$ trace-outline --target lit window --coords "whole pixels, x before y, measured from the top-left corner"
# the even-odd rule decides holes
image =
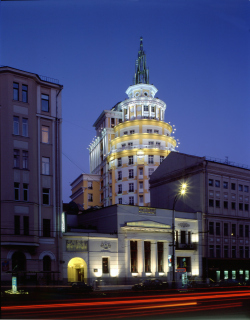
[[[19,117],[15,116],[13,118],[13,134],[15,135],[19,135]]]
[[[49,143],[49,127],[45,126],[42,126],[42,143]]]
[[[28,151],[23,151],[22,153],[22,157],[23,169],[28,169]]]
[[[42,174],[47,175],[51,174],[50,173],[50,158],[44,157],[42,157]]]
[[[129,169],[129,178],[134,178],[134,170],[133,169]]]
[[[45,94],[42,94],[41,97],[42,107],[42,111],[49,112],[49,96]]]
[[[22,136],[27,137],[28,137],[28,119],[24,118],[22,118]]]
[[[43,199],[42,197],[43,201],[43,204],[48,205],[50,204],[50,189],[48,188],[43,188]]]
[[[14,82],[13,83],[13,100],[14,100],[18,101],[19,99],[19,84]]]
[[[22,85],[22,102],[26,102],[27,104],[28,100],[28,86],[26,85]]]
[[[149,155],[148,158],[148,163],[150,164],[154,164],[154,155]]]

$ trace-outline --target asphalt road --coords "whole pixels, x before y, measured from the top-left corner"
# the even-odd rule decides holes
[[[72,298],[65,300],[52,300],[34,301],[30,304],[28,300],[11,303],[11,299],[1,307],[2,319],[90,319],[94,320],[119,319],[125,319],[161,320],[165,319],[169,320],[174,319],[198,319],[206,320],[211,319],[215,320],[220,319],[250,319],[250,290],[245,288],[243,289],[238,289],[216,290],[210,291],[181,293],[175,292],[164,294],[163,292],[157,293],[141,293],[131,296],[123,296],[118,294],[95,295],[84,295],[79,299]]]

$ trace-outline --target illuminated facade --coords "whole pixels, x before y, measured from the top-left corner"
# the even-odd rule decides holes
[[[140,49],[138,53],[138,58],[136,62],[136,72],[134,78],[134,84],[129,87],[126,92],[128,98],[115,106],[110,110],[104,110],[94,124],[96,132],[96,137],[89,146],[90,164],[90,170],[91,174],[100,175],[99,186],[99,201],[103,207],[115,204],[124,204],[146,206],[150,206],[149,177],[171,151],[175,151],[176,141],[172,135],[175,130],[172,126],[164,121],[166,105],[163,101],[155,97],[158,90],[154,85],[149,84],[149,74],[146,65],[146,57],[143,48],[143,42],[141,37],[140,44]],[[97,204],[88,200],[88,203],[81,203],[85,209]],[[80,200],[72,193],[71,198],[74,202]],[[73,193],[77,192],[74,188]],[[84,179],[89,180],[87,176]]]
[[[172,253],[172,231],[171,227],[172,221],[172,210],[124,205],[111,206],[74,215],[67,215],[68,227],[63,236],[63,275],[64,282],[84,281],[94,285],[94,280],[102,280],[104,284],[132,284],[146,278],[160,278],[164,281],[171,281],[172,275],[171,257]],[[177,271],[184,270],[187,276],[200,277],[202,264],[201,255],[201,239],[202,215],[198,213],[176,212],[175,217],[175,230],[180,236],[180,241],[176,243],[176,265]],[[179,276],[184,273],[178,272],[175,279],[183,285]],[[91,229],[85,230],[88,225]]]

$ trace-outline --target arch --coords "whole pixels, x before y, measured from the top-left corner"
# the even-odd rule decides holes
[[[7,260],[11,260],[13,255],[16,251],[17,250],[10,250],[7,255]],[[31,260],[31,256],[30,253],[26,252],[23,252],[27,260]]]
[[[67,271],[68,277],[68,282],[87,282],[87,264],[82,258],[78,257],[73,257],[68,263]]]
[[[56,258],[54,254],[50,251],[43,251],[39,256],[39,260],[44,260],[42,259],[46,256],[48,256],[52,259],[50,260],[56,260]]]

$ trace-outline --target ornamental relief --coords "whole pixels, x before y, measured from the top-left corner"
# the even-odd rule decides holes
[[[178,226],[180,226],[182,228],[189,228],[190,226],[190,224],[186,223],[179,223]]]

